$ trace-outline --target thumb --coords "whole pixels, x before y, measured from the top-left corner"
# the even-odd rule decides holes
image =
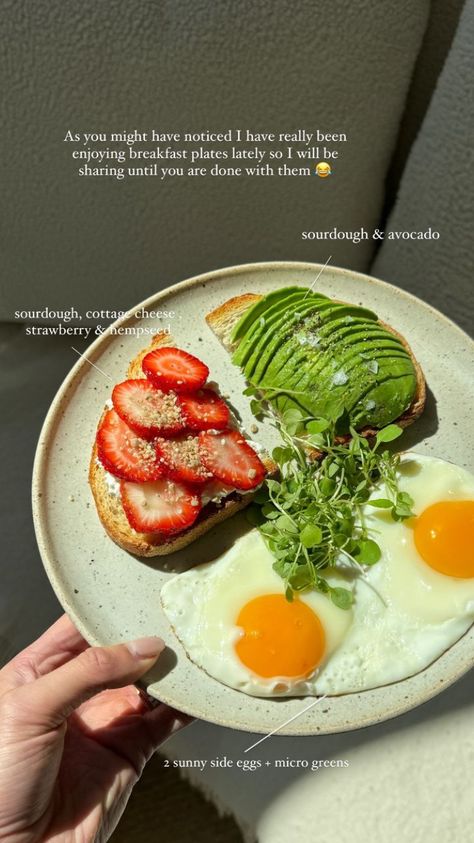
[[[92,696],[107,688],[116,688],[125,686],[135,681],[150,669],[166,645],[159,637],[145,637],[128,643],[105,647],[91,647],[62,666],[30,683],[15,690],[15,701],[18,713],[23,712],[29,723],[54,728],[60,725],[71,713],[77,707]]]

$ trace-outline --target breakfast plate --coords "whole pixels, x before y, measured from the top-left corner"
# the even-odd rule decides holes
[[[230,267],[181,282],[145,300],[115,323],[89,347],[62,384],[47,415],[38,445],[33,476],[33,511],[38,545],[47,574],[64,609],[91,644],[108,644],[145,635],[162,635],[168,647],[146,679],[148,693],[189,714],[228,727],[254,732],[302,735],[331,733],[360,728],[398,715],[426,701],[462,676],[474,663],[474,632],[472,628],[427,668],[409,678],[367,691],[327,697],[311,709],[312,699],[250,697],[214,680],[189,660],[161,608],[160,593],[165,581],[197,564],[214,560],[251,529],[241,513],[181,550],[165,557],[141,560],[118,547],[107,537],[97,516],[88,483],[89,458],[98,420],[114,384],[123,380],[129,362],[149,342],[151,332],[170,328],[177,345],[203,359],[248,431],[256,423],[244,394],[245,381],[205,322],[204,315],[232,297],[247,292],[264,293],[289,285],[311,286],[320,272],[316,289],[330,297],[369,307],[406,337],[424,371],[428,386],[427,406],[422,417],[403,434],[402,447],[429,456],[439,456],[473,472],[471,373],[474,365],[474,349],[468,337],[444,316],[418,299],[386,283],[352,271],[314,264],[277,262]],[[258,440],[270,450],[276,441],[271,426],[259,422]]]

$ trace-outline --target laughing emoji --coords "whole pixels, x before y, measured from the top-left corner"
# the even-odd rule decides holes
[[[331,173],[331,168],[328,162],[321,161],[316,165],[315,169],[315,173],[321,178],[327,178]]]

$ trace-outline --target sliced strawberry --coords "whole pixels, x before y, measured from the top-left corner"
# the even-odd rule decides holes
[[[233,487],[246,490],[258,486],[263,480],[266,474],[266,469],[255,452],[239,432],[232,430],[227,430],[217,433],[208,431],[199,433],[199,440],[201,448],[201,459],[206,468],[210,470],[216,478]]]
[[[197,358],[190,354],[180,349],[172,347],[163,347],[154,350],[145,356],[142,362],[142,369],[148,379],[156,386],[164,391],[173,390],[177,392],[188,392],[196,390],[203,386],[209,374],[209,368]]]
[[[164,392],[154,387],[149,380],[143,378],[127,380],[115,386],[112,393],[112,399],[116,412],[129,426],[145,439],[151,439],[158,435],[170,435],[184,428],[184,420],[175,392]]]
[[[196,519],[201,509],[201,499],[199,494],[185,485],[166,478],[162,478],[153,482],[141,483],[121,482],[121,499],[126,516],[131,526],[139,532],[156,532],[169,535],[179,532],[191,526]]]
[[[200,490],[203,503],[213,501],[214,503],[218,503],[223,499],[229,496],[235,491],[235,487],[227,485],[221,481],[214,477],[213,477],[205,483]]]
[[[202,464],[198,437],[190,434],[168,439],[158,438],[155,443],[157,458],[164,474],[169,477],[176,480],[191,483],[202,484],[212,478],[212,474]]]
[[[201,389],[196,392],[186,395],[179,395],[178,399],[186,425],[191,429],[196,430],[204,430],[213,429],[218,430],[226,428],[229,423],[229,410],[226,404],[213,390],[207,389]]]
[[[154,480],[162,474],[155,450],[152,444],[138,436],[117,414],[114,410],[109,410],[106,415],[97,433],[97,441],[98,457],[104,468],[118,478],[139,482]]]

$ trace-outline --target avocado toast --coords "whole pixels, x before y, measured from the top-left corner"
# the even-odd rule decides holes
[[[421,369],[405,339],[390,326],[380,321],[375,313],[363,307],[334,300],[303,287],[294,286],[276,290],[264,296],[248,294],[232,298],[206,316],[207,324],[231,353],[233,362],[241,368],[249,384],[269,398],[279,414],[296,407],[308,417],[330,416],[341,407],[345,409],[344,420],[338,432],[347,437],[350,425],[369,438],[388,423],[395,421],[404,428],[421,415],[425,402],[425,380]]]

